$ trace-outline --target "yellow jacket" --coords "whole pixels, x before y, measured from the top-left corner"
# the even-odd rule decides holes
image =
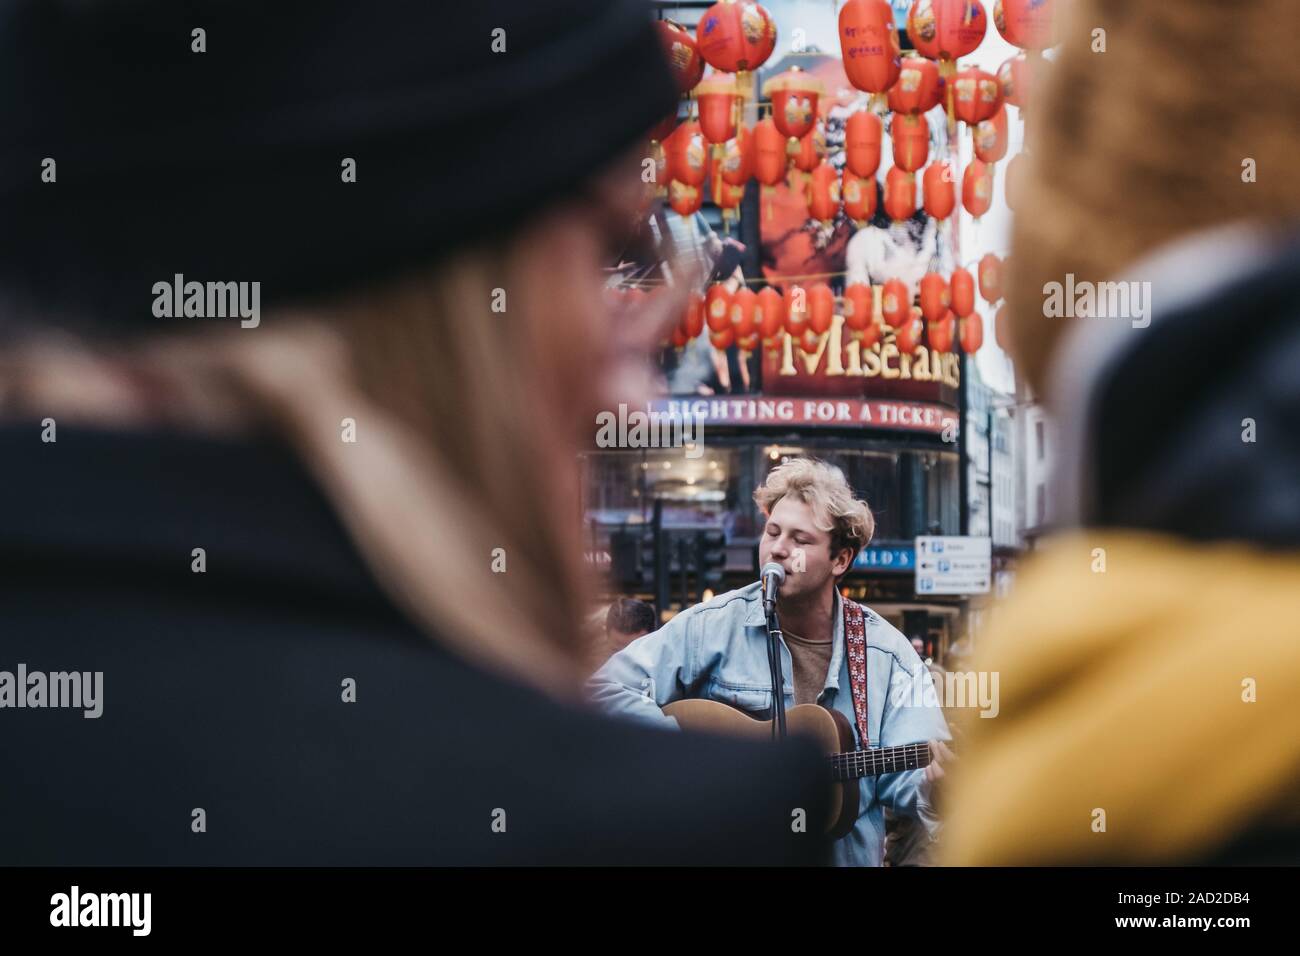
[[[999,711],[993,719],[962,712],[958,757],[942,790],[942,862],[959,865],[1194,863],[1254,826],[1300,824],[1300,554],[1272,554],[1239,545],[1200,544],[1150,533],[1088,531],[1060,537],[1030,559],[971,666],[999,672]]]

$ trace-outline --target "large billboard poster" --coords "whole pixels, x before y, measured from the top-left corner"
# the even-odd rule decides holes
[[[809,216],[805,190],[809,174],[792,169],[784,184],[762,188],[759,204],[763,280],[780,288],[826,281],[839,296],[849,283],[879,286],[890,279],[901,279],[914,297],[926,271],[950,274],[954,266],[953,218],[939,224],[920,211],[910,218],[896,223],[885,213],[882,183],[892,162],[891,116],[886,113],[874,217],[857,225],[842,211],[826,224]],[[924,345],[908,356],[899,355],[891,330],[870,350],[860,350],[849,341],[838,313],[831,331],[823,335],[816,352],[808,352],[787,337],[780,351],[763,353],[761,375],[764,393],[847,395],[920,399],[955,402],[959,363],[954,354],[932,355]],[[819,103],[819,137],[824,135],[826,160],[843,173],[845,124],[853,111],[869,108],[870,96],[849,85],[839,56],[803,53],[788,55],[767,66],[759,81],[796,66],[818,77],[827,91]],[[947,152],[947,129],[942,108],[935,108],[926,117],[931,161]],[[916,172],[918,205],[921,199],[920,171]]]

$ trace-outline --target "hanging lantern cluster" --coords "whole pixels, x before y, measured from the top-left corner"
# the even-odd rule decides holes
[[[747,73],[760,67],[774,51],[777,28],[762,5],[744,0],[722,0],[708,8],[693,34],[668,20],[658,26],[678,88],[694,100],[691,115],[650,149],[656,177],[673,209],[685,217],[698,211],[706,192],[720,208],[729,231],[751,178],[768,190],[784,183],[806,202],[809,217],[827,227],[843,214],[860,228],[875,218],[879,207],[895,223],[913,219],[919,207],[936,223],[951,219],[958,205],[977,221],[991,209],[996,164],[1008,157],[1008,104],[1023,112],[1046,61],[1040,53],[1051,41],[1052,0],[913,0],[906,27],[917,54],[903,56],[889,0],[845,0],[837,20],[845,74],[853,87],[872,96],[867,108],[850,113],[845,124],[843,165],[839,168],[826,157],[825,131],[818,116],[827,92],[821,79],[795,66],[766,80],[761,93],[771,101],[771,111],[748,129],[743,123]],[[869,348],[891,331],[898,349],[909,354],[924,343],[937,352],[977,352],[983,344],[983,319],[976,309],[976,292],[994,307],[1002,300],[1002,260],[989,253],[973,271],[958,267],[947,277],[931,270],[920,281],[915,302],[907,285],[895,277],[876,287],[851,282],[838,299],[827,282],[730,292],[720,283],[691,298],[671,340],[682,345],[706,331],[713,348],[765,349],[775,356],[787,334],[806,353],[822,348],[839,306],[847,339]],[[956,185],[955,153],[933,157],[928,112],[942,105],[949,116],[949,150],[954,149],[958,121],[971,129],[973,156]],[[989,9],[998,33],[1021,50],[994,73],[956,62],[974,52],[988,32]],[[1020,153],[1006,167],[1007,204],[1015,209],[1025,161]],[[893,163],[878,182],[887,122]],[[994,331],[1000,342],[1005,336],[1002,305]]]

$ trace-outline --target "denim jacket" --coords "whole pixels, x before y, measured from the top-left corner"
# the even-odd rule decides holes
[[[679,729],[676,720],[662,713],[661,707],[683,698],[706,698],[732,705],[764,718],[770,717],[772,697],[760,584],[755,583],[686,610],[657,631],[637,639],[605,663],[587,682],[592,698],[604,711],[668,729]],[[868,699],[868,732],[872,748],[951,738],[940,708],[921,704],[936,701],[933,693],[912,693],[916,681],[932,688],[932,678],[907,639],[878,615],[865,607]],[[922,769],[860,779],[859,819],[851,832],[835,843],[832,856],[837,865],[880,865],[883,857],[885,805],[898,814],[920,818],[933,834],[939,829]],[[833,653],[820,703],[841,712],[853,728],[856,745],[862,747],[852,703],[840,596],[835,594]],[[783,641],[781,651],[786,709],[795,706],[792,659]]]

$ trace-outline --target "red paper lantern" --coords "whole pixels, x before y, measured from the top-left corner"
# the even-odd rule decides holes
[[[973,126],[994,116],[1001,103],[1001,91],[996,76],[978,68],[970,67],[957,73],[953,81],[954,91],[954,101],[953,108],[957,118]]]
[[[778,130],[785,136],[798,139],[806,135],[813,127],[817,119],[820,98],[825,94],[825,87],[821,80],[798,67],[793,67],[764,82],[762,90],[764,95],[770,97],[772,104],[772,118]]]
[[[956,316],[963,319],[971,315],[975,310],[975,278],[968,270],[959,267],[952,273],[949,283],[952,310]]]
[[[917,206],[915,177],[896,166],[889,169],[886,177],[884,191],[884,206],[886,212],[894,222],[906,221],[916,214]]]
[[[715,177],[713,195],[715,204],[721,209],[724,220],[728,223],[739,216],[739,208],[744,196],[744,186],[733,186],[722,181],[720,177]]]
[[[942,318],[949,310],[951,303],[950,294],[947,283],[939,273],[933,272],[927,272],[920,281],[919,300],[922,317],[927,321],[933,322]]]
[[[987,17],[982,3],[977,0],[915,0],[909,12],[906,28],[914,47],[922,56],[939,61],[953,61],[972,53],[981,43],[987,28]]]
[[[734,334],[732,329],[728,328],[719,332],[710,331],[709,336],[710,344],[715,348],[721,350],[725,350],[731,347],[734,343]]]
[[[707,176],[707,145],[698,123],[692,121],[680,125],[663,144],[666,154],[670,178],[675,179],[684,184],[697,187],[703,185]]]
[[[754,148],[753,137],[748,129],[741,127],[737,136],[727,141],[724,145],[722,158],[720,164],[720,174],[723,181],[729,185],[743,187],[754,174]]]
[[[760,342],[760,338],[757,332],[753,332],[748,335],[737,340],[738,347],[744,352],[749,353],[755,351],[758,347]]]
[[[680,349],[686,346],[690,340],[682,326],[680,325],[674,327],[671,338],[671,343],[673,347]]]
[[[839,174],[830,163],[823,161],[813,170],[810,182],[808,204],[811,217],[825,224],[829,224],[839,212],[841,201],[841,186]]]
[[[1032,96],[1032,92],[1046,67],[1047,61],[1040,56],[1021,53],[1003,62],[998,70],[997,76],[1004,101],[1024,111]]]
[[[777,34],[775,24],[767,10],[760,5],[746,0],[722,0],[707,9],[699,20],[696,31],[697,44],[705,61],[718,70],[731,73],[757,70],[770,56],[775,46]]]
[[[860,343],[860,350],[866,350],[872,348],[883,336],[883,325],[872,321],[865,330],[851,330],[850,335],[851,339]]]
[[[973,159],[964,172],[962,190],[962,204],[969,214],[977,219],[987,212],[992,205],[993,179],[991,169],[988,165],[978,159]]]
[[[983,298],[990,304],[996,304],[1002,297],[1002,277],[1003,265],[1001,259],[994,254],[989,253],[981,258],[977,270],[980,292]]]
[[[851,114],[845,123],[845,164],[848,170],[858,177],[874,177],[878,169],[881,155],[882,133],[882,125],[880,119],[872,113],[861,109]]]
[[[874,177],[861,178],[846,170],[842,176],[842,197],[845,214],[856,224],[861,227],[875,215],[877,203],[877,185]]]
[[[887,101],[889,109],[895,112],[913,115],[928,112],[942,101],[946,84],[934,62],[920,57],[909,57],[904,59],[897,82],[888,91]]]
[[[894,114],[891,124],[891,136],[894,161],[896,166],[910,173],[922,168],[928,159],[929,149],[929,127],[927,121],[920,115]]]
[[[850,330],[859,331],[865,330],[873,324],[873,294],[870,286],[860,283],[853,283],[846,287],[843,299],[842,313],[844,317],[845,326]]]
[[[754,176],[762,185],[774,186],[784,181],[788,163],[786,139],[777,129],[773,121],[769,118],[757,123],[753,130]]]
[[[714,73],[701,81],[696,88],[695,95],[698,105],[699,125],[705,140],[714,144],[724,143],[736,136],[738,95],[734,75]]]
[[[906,284],[900,280],[895,278],[887,281],[884,285],[882,295],[882,315],[886,323],[891,327],[896,329],[901,327],[908,318],[911,305]]]
[[[1017,153],[1010,161],[1006,168],[1004,184],[1005,196],[1008,208],[1015,211],[1020,203],[1023,185],[1023,179],[1027,166],[1027,158],[1025,153]]]
[[[859,90],[875,94],[884,92],[897,81],[901,64],[901,50],[895,23],[894,13],[887,0],[849,0],[840,11],[838,21],[842,56],[845,73],[850,83]]]
[[[784,301],[780,293],[770,286],[764,288],[757,293],[756,313],[758,317],[760,335],[765,342],[773,342],[784,331],[785,313]]]
[[[959,320],[959,334],[962,351],[970,356],[977,353],[983,344],[983,325],[981,316],[976,312]]]
[[[689,339],[696,338],[704,329],[704,297],[696,293],[692,293],[688,298],[687,306],[682,325],[684,331]]]
[[[956,205],[955,184],[955,176],[950,165],[945,161],[936,161],[927,167],[923,176],[923,195],[925,212],[932,218],[939,221],[947,219],[952,213]]]
[[[820,162],[826,151],[824,133],[820,128],[814,128],[801,138],[793,141],[787,140],[787,148],[792,158],[795,168],[804,172],[812,172]],[[789,146],[793,142],[793,149]]]
[[[820,335],[826,332],[831,328],[834,312],[835,302],[833,292],[826,283],[816,283],[808,288],[809,326],[814,333]]]
[[[741,286],[732,297],[730,311],[730,321],[737,340],[744,340],[756,331],[757,325],[755,312],[757,303],[757,294],[747,287]]]
[[[818,349],[822,337],[811,328],[806,328],[799,340],[799,347],[806,353],[813,353]]]
[[[731,330],[732,326],[730,313],[732,300],[731,294],[722,283],[714,283],[706,290],[705,299],[705,319],[707,326],[711,332],[718,333]]]
[[[1026,49],[1040,50],[1052,45],[1053,0],[996,0],[993,9],[994,22],[1000,34],[1012,45]]]
[[[695,37],[684,27],[674,21],[665,19],[656,23],[672,74],[676,83],[679,94],[684,95],[694,88],[702,79],[705,63],[699,52]]]
[[[692,215],[700,210],[703,200],[703,189],[699,186],[695,186],[682,183],[674,179],[669,182],[668,189],[668,199],[670,207],[679,215],[684,217]]]
[[[1009,314],[1008,307],[1005,303],[996,311],[994,329],[995,339],[1000,349],[1005,352],[1011,352],[1011,337],[1009,325]]]
[[[925,329],[925,324],[920,315],[918,310],[911,310],[907,319],[897,330],[895,334],[895,344],[901,354],[911,355],[921,344]]]
[[[927,337],[931,350],[939,353],[951,352],[956,335],[957,321],[951,312],[947,312],[940,319],[929,323],[927,330]]]
[[[993,117],[978,124],[973,132],[974,150],[976,157],[986,163],[995,163],[1005,157],[1008,149],[1008,135],[1005,105],[1000,105]]]
[[[802,286],[795,284],[786,287],[784,295],[785,319],[785,329],[793,338],[797,339],[802,336],[808,327],[809,317],[808,313],[807,290]]]

